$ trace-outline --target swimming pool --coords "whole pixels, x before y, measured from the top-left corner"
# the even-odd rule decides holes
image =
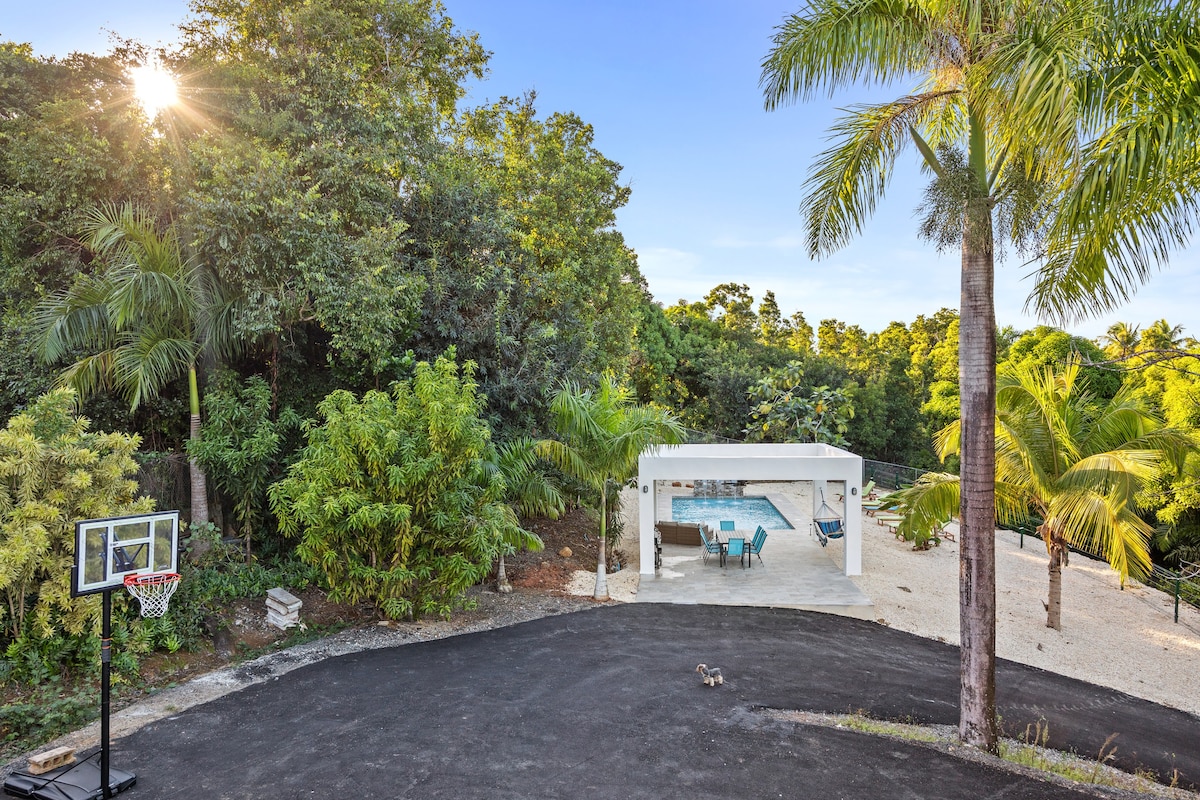
[[[718,530],[720,520],[734,520],[736,530],[754,531],[759,525],[768,530],[794,529],[788,521],[766,497],[747,496],[710,498],[696,497],[672,497],[672,520],[679,522],[698,522],[707,524],[712,530]]]

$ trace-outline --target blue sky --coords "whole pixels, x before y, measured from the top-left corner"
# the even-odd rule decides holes
[[[468,102],[481,103],[536,90],[540,112],[572,111],[594,126],[598,149],[624,166],[623,178],[633,187],[631,202],[619,213],[619,227],[636,252],[655,299],[668,306],[679,299],[698,300],[718,282],[748,283],[756,299],[773,289],[785,315],[800,309],[812,325],[831,317],[872,330],[959,304],[959,259],[956,251],[942,255],[917,237],[914,213],[925,181],[909,156],[863,235],[850,246],[818,262],[807,257],[798,210],[805,175],[839,109],[857,101],[887,99],[897,91],[836,97],[769,113],[763,110],[758,73],[774,28],[800,4],[781,0],[607,0],[588,4],[566,0],[444,0],[458,27],[476,32],[493,55],[487,80],[471,86]],[[0,11],[0,39],[30,42],[39,56],[61,56],[71,51],[104,52],[109,48],[108,30],[150,44],[172,42],[176,24],[188,16],[186,0],[43,0]],[[1200,338],[1200,245],[1179,254],[1122,311],[1072,327],[1073,332],[1095,338],[1116,320],[1144,326],[1162,317]],[[1038,322],[1021,312],[1031,285],[1015,252],[996,271],[997,322],[1025,329]]]

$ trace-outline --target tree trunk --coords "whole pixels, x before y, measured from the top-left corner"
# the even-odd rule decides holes
[[[190,521],[193,526],[209,523],[206,477],[203,470],[194,457],[189,454],[190,489],[191,497]],[[198,442],[201,432],[201,422],[197,376],[193,365],[189,370],[190,407],[190,439]]]
[[[961,410],[960,679],[960,711],[959,736],[964,743],[998,754],[998,736],[996,716],[995,653],[996,599],[995,576],[995,322],[993,288],[994,267],[991,218],[985,191],[976,186],[967,204],[962,257],[959,362]],[[970,161],[977,176],[983,147],[982,126],[974,119]]]
[[[497,591],[501,593],[511,593],[513,588],[506,575],[505,560],[504,554],[502,551],[499,556],[499,561],[497,575]]]
[[[1066,548],[1063,542],[1052,535],[1049,541],[1049,582],[1047,608],[1047,619],[1046,626],[1055,630],[1061,630],[1062,582],[1062,569],[1066,564]]]
[[[600,528],[596,582],[594,593],[594,599],[598,601],[609,601],[606,572],[606,542],[607,510],[605,486],[601,488]]]

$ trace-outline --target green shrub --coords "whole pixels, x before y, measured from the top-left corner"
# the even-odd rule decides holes
[[[234,376],[226,374],[215,389],[206,393],[204,401],[206,420],[199,438],[188,442],[188,453],[194,456],[219,489],[234,501],[234,512],[246,544],[246,554],[249,558],[251,532],[261,525],[265,518],[267,486],[275,473],[284,430],[295,430],[301,421],[290,408],[282,411],[277,422],[271,416],[271,389],[261,377],[250,377],[242,387],[238,385]]]
[[[191,539],[193,548],[200,537],[208,539],[207,546],[199,557],[181,559],[180,567],[181,581],[171,601],[169,613],[160,618],[149,618],[135,622],[134,628],[139,638],[133,648],[142,652],[161,649],[170,652],[198,647],[212,631],[206,629],[211,618],[219,613],[230,601],[242,598],[263,598],[269,589],[281,586],[298,592],[320,581],[320,571],[302,562],[295,554],[269,561],[245,562],[242,551],[237,547],[221,543],[214,529],[206,533],[193,531]]]
[[[480,415],[482,405],[469,364],[460,377],[452,352],[433,363],[418,362],[412,379],[394,384],[391,394],[371,390],[360,401],[347,391],[332,392],[318,407],[323,421],[308,428],[308,444],[286,478],[272,486],[268,496],[283,533],[302,537],[297,552],[308,563],[320,568],[328,583],[331,600],[352,602],[371,601],[389,618],[434,613],[447,616],[468,587],[484,579],[501,543],[519,525],[511,509],[500,501],[504,480],[483,468],[491,433]]]
[[[74,556],[74,522],[81,519],[108,517],[152,511],[153,500],[135,497],[138,487],[132,477],[138,469],[133,457],[140,440],[133,434],[90,432],[88,420],[76,414],[76,395],[71,389],[59,389],[42,396],[24,412],[12,418],[0,433],[0,591],[4,596],[0,608],[7,673],[37,680],[83,662],[79,659],[92,653],[99,624],[99,597],[71,597],[71,575]]]

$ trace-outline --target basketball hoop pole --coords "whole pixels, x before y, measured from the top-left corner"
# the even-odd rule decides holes
[[[107,799],[112,797],[110,782],[110,690],[111,640],[111,588],[103,590],[101,645],[101,707],[100,730],[101,745],[100,764],[100,781],[101,797]]]

